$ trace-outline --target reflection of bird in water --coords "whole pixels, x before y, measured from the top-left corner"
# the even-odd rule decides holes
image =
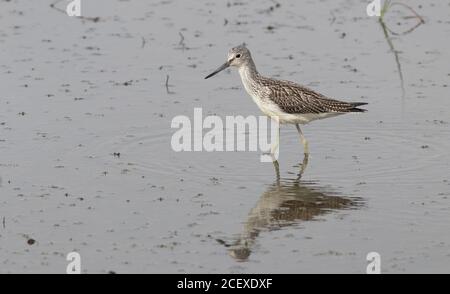
[[[358,199],[335,196],[331,196],[331,193],[324,187],[318,186],[317,183],[302,181],[300,180],[302,173],[306,167],[308,157],[305,156],[300,173],[297,178],[291,179],[280,179],[277,163],[274,163],[277,176],[277,180],[264,192],[254,208],[250,212],[246,221],[244,229],[237,241],[229,245],[225,244],[229,249],[230,255],[238,261],[245,261],[250,255],[256,239],[262,231],[269,231],[276,230],[296,224],[302,221],[308,221],[313,220],[318,216],[326,214],[335,210],[355,208],[359,204]]]

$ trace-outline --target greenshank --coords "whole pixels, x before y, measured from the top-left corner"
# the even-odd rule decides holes
[[[240,45],[229,50],[227,61],[221,66],[213,72],[205,77],[205,80],[215,75],[225,69],[231,66],[238,69],[244,87],[253,100],[264,114],[275,120],[280,124],[295,124],[304,148],[304,154],[309,155],[308,141],[305,138],[300,126],[315,120],[331,117],[351,112],[365,112],[366,110],[357,107],[368,104],[364,102],[344,102],[329,98],[306,87],[289,81],[272,79],[263,76],[258,73],[250,52],[245,45]],[[278,148],[279,140],[279,129],[276,141],[272,148],[272,152]]]

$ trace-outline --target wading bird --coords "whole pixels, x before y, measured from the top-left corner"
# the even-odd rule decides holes
[[[230,49],[226,63],[204,78],[207,79],[215,75],[225,69],[231,66],[238,69],[243,84],[247,92],[263,113],[276,121],[280,124],[295,124],[304,148],[305,157],[309,154],[308,143],[301,130],[300,126],[315,120],[331,117],[351,112],[363,112],[367,110],[358,107],[368,103],[360,102],[345,102],[331,99],[304,86],[288,81],[280,80],[264,77],[258,73],[250,52],[243,44],[234,48]],[[279,130],[278,128],[277,138],[271,149],[272,154],[278,149],[279,141]]]

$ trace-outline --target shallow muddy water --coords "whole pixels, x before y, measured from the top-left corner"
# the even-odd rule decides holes
[[[82,1],[82,19],[70,17],[44,1],[1,1],[0,24],[0,273],[66,273],[66,255],[73,251],[80,253],[83,273],[366,273],[366,255],[373,251],[380,253],[382,273],[448,273],[450,269],[450,136],[449,63],[450,5],[449,1],[407,1],[426,22],[404,36],[389,33],[389,43],[377,18],[366,16],[367,1],[274,1]],[[229,70],[207,80],[202,78],[224,62],[228,49],[245,41],[261,74],[299,82],[335,99],[369,102],[367,113],[346,115],[314,122],[302,128],[312,151],[306,165],[294,126],[282,126],[278,175],[273,163],[260,163],[260,152],[173,152],[171,120],[179,114],[193,118],[194,108],[202,107],[204,115],[260,115],[260,111],[244,90],[236,70]],[[414,25],[413,20],[402,17],[412,13],[399,6],[386,14],[385,23],[394,32],[404,32]],[[65,1],[55,6],[65,10]],[[398,53],[398,63],[390,43]],[[300,180],[297,174],[306,166]]]

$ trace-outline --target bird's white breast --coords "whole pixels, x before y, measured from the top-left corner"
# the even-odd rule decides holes
[[[259,108],[265,115],[272,116],[277,116],[282,113],[281,109],[275,103],[268,99],[263,99],[262,94],[263,89],[260,88],[257,92],[255,85],[252,84],[250,76],[248,70],[244,69],[239,69],[240,76],[245,89],[247,93],[248,93]]]

